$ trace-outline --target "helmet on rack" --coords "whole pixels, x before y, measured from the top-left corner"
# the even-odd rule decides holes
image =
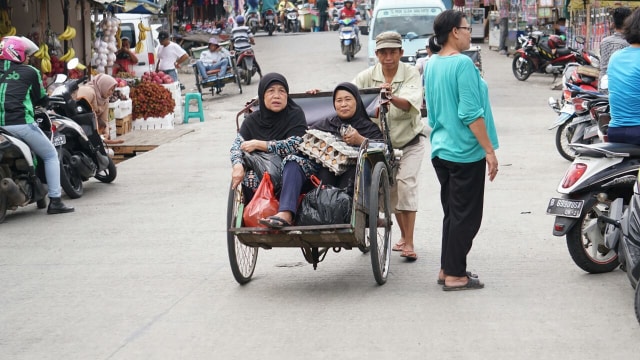
[[[240,15],[238,15],[235,20],[235,22],[239,25],[243,25],[245,23],[245,19],[244,16]]]
[[[22,38],[15,36],[5,36],[0,43],[0,60],[7,60],[18,63],[23,63],[27,56],[28,51],[27,47],[27,43],[22,40]]]
[[[555,49],[563,47],[565,47],[566,43],[566,42],[563,36],[554,35],[550,35],[552,36],[549,36],[548,45],[550,49]]]

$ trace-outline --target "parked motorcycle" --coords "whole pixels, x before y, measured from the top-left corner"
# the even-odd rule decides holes
[[[618,254],[605,243],[605,223],[598,217],[608,216],[612,210],[611,202],[619,197],[624,203],[628,203],[633,193],[631,185],[636,182],[638,170],[640,166],[640,146],[617,143],[600,143],[592,145],[574,144],[577,155],[564,176],[557,189],[563,197],[550,199],[547,209],[547,214],[556,216],[553,227],[553,236],[566,236],[567,247],[575,265],[590,273],[600,273],[613,271],[619,264]]]
[[[246,85],[250,85],[253,77],[257,72],[262,78],[262,74],[259,66],[255,58],[255,54],[253,50],[248,36],[233,36],[233,48],[235,52],[236,62],[242,80]]]
[[[26,143],[6,130],[0,127],[0,222],[4,221],[7,211],[28,205],[35,202],[39,210],[47,207],[46,198],[48,189],[42,184],[46,183],[44,160],[35,154]],[[43,111],[35,111],[35,119],[38,126],[51,141],[58,147],[64,142],[64,136],[55,134],[50,117]]]
[[[579,50],[573,49],[569,47],[564,47],[558,36],[554,35],[548,36],[539,31],[534,31],[519,37],[520,47],[515,54],[512,64],[512,71],[517,80],[523,81],[527,80],[532,73],[537,73],[550,74],[554,75],[554,79],[563,72],[567,64],[572,63],[578,63],[582,65],[591,65],[599,67],[599,59],[594,53],[588,52],[583,49]],[[585,41],[584,37],[578,36],[576,40],[579,44],[583,45]]]
[[[264,30],[267,32],[269,36],[272,36],[274,31],[276,30],[275,18],[276,14],[275,13],[271,8],[264,13],[263,18],[264,23],[263,26]]]
[[[249,27],[253,35],[258,31],[259,23],[259,18],[257,13],[255,12],[250,12],[252,13],[247,13],[245,16],[247,26]]]
[[[298,10],[294,8],[285,9],[285,25],[284,29],[285,33],[293,32],[294,33],[300,32],[300,22],[298,18],[299,17]]]
[[[361,47],[358,36],[356,32],[355,25],[355,19],[347,18],[339,20],[340,27],[339,30],[339,36],[341,47],[342,54],[346,56],[347,61],[350,62],[354,58],[356,53],[360,51]]]
[[[108,155],[101,137],[96,126],[95,115],[86,99],[74,100],[71,95],[77,90],[79,84],[85,79],[70,79],[53,91],[49,101],[49,109],[56,113],[51,117],[57,131],[65,136],[66,141],[60,152],[61,173],[60,178],[62,188],[70,198],[80,198],[83,194],[83,182],[93,177],[104,183],[110,183],[114,181],[117,175],[116,167],[113,161]]]

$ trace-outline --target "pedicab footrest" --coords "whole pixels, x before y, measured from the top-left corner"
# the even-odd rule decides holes
[[[221,77],[214,75],[213,75],[208,78],[203,80],[202,82],[203,84],[213,82],[218,80],[222,80],[232,78],[234,78],[235,75],[231,73],[228,73]]]
[[[351,248],[359,245],[353,236],[354,230],[350,224],[336,224],[334,225],[298,226],[290,226],[279,229],[263,228],[230,228],[229,231],[234,233],[242,243],[248,246],[267,248],[280,247],[299,247],[303,246],[322,247],[340,247]]]

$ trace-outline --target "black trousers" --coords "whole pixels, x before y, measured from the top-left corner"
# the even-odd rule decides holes
[[[431,160],[441,186],[441,202],[444,214],[443,220],[442,237],[441,267],[446,275],[462,277],[466,275],[467,256],[472,246],[473,240],[480,228],[483,212],[483,200],[484,196],[486,159],[471,163],[458,163],[447,161],[436,157]]]

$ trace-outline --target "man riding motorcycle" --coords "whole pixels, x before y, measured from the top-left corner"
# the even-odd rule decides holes
[[[0,43],[0,95],[3,100],[0,104],[0,126],[26,143],[39,156],[44,160],[45,174],[48,186],[48,195],[50,199],[47,214],[56,214],[73,212],[75,208],[66,206],[61,200],[60,169],[58,154],[55,148],[35,122],[34,105],[46,105],[48,98],[45,91],[40,73],[37,69],[27,64],[30,56],[38,50],[38,46],[26,38],[14,36],[6,36]]]
[[[264,26],[266,21],[265,16],[266,12],[269,10],[274,11],[272,12],[276,13],[277,0],[263,0],[262,2],[261,15],[262,26]],[[276,23],[278,21],[278,17],[276,16],[275,15],[275,19]]]
[[[280,19],[280,23],[282,27],[282,30],[284,33],[286,25],[286,20],[285,11],[289,9],[295,9],[295,5],[290,1],[286,0],[282,0],[278,5],[278,10]]]
[[[357,39],[357,43],[359,46],[359,28],[356,24],[362,19],[359,13],[353,6],[353,0],[345,0],[344,3],[344,7],[340,10],[339,19],[343,20],[344,19],[353,19],[354,21],[353,25]]]

